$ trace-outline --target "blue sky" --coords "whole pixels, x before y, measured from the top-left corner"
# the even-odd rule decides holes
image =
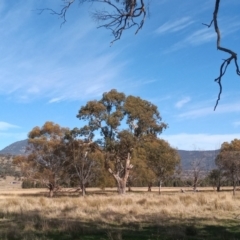
[[[236,75],[234,66],[230,66],[223,80],[223,93],[216,111],[213,111],[219,89],[214,80],[219,75],[219,66],[228,55],[216,50],[216,35],[213,28],[208,29],[201,23],[209,23],[211,19],[215,0],[188,0],[184,1],[172,0],[152,0],[149,8],[150,14],[146,19],[143,29],[135,36],[134,29],[124,32],[121,39],[110,47],[110,43],[113,39],[110,32],[102,28],[97,29],[98,23],[92,20],[90,13],[97,9],[97,5],[79,5],[76,1],[67,14],[67,21],[60,29],[61,19],[46,12],[40,15],[34,10],[48,6],[59,11],[62,2],[58,0],[17,0],[13,1],[1,0],[0,5],[0,100],[1,104],[0,119],[0,149],[16,141],[26,139],[29,131],[36,126],[41,126],[47,121],[52,121],[68,128],[79,127],[83,124],[76,118],[79,108],[89,100],[100,99],[102,93],[114,89],[143,98],[157,105],[163,119],[169,126],[160,137],[166,140],[175,148],[189,150],[213,150],[219,148],[222,142],[240,138],[240,77]],[[240,55],[240,1],[236,0],[222,1],[219,16],[219,24],[222,35],[222,45],[231,48]]]

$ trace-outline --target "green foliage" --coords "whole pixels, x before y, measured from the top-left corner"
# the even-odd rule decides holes
[[[22,188],[26,189],[30,188],[34,188],[35,186],[34,182],[29,180],[24,180],[22,183]]]
[[[120,186],[124,186],[128,179],[128,186],[133,185],[136,181],[141,184],[154,181],[153,173],[147,165],[146,162],[146,155],[142,159],[136,152],[136,150],[144,139],[146,137],[151,135],[153,138],[157,138],[157,134],[161,133],[167,126],[162,120],[159,111],[155,105],[139,97],[127,96],[123,93],[118,92],[114,89],[103,94],[102,98],[98,101],[89,101],[85,106],[81,107],[77,116],[81,120],[88,121],[84,128],[87,129],[94,134],[95,132],[100,133],[101,138],[97,141],[105,155],[105,165]],[[134,168],[132,168],[132,163],[134,164]],[[131,164],[130,159],[129,155],[131,155]]]
[[[128,180],[128,186],[144,186],[151,185],[158,180],[164,181],[170,178],[175,172],[176,167],[179,163],[179,158],[175,150],[170,147],[168,143],[158,138],[158,136],[167,126],[162,120],[159,112],[156,106],[148,101],[144,100],[139,97],[128,96],[114,89],[103,94],[101,99],[87,102],[86,105],[81,107],[77,116],[80,120],[84,120],[87,124],[81,128],[75,128],[71,130],[60,126],[52,122],[47,122],[41,127],[35,127],[29,134],[29,155],[25,156],[17,156],[14,160],[15,164],[20,167],[25,178],[29,180],[50,184],[54,187],[58,185],[69,186],[80,186],[83,190],[87,186],[99,186],[102,188],[113,186],[114,181],[124,187]],[[31,185],[29,182],[23,182],[24,187]],[[104,169],[108,170],[115,178],[111,178],[109,174]],[[100,136],[95,142],[94,134]]]
[[[222,145],[219,153],[216,159],[216,164],[221,171],[223,175],[231,181],[233,185],[233,194],[235,194],[236,185],[239,183],[240,177],[240,141],[239,139],[235,139],[229,143],[225,142]]]
[[[180,158],[176,150],[171,147],[167,142],[161,139],[150,139],[145,141],[144,146],[146,152],[147,164],[155,174],[159,182],[163,182],[171,177],[172,177],[175,172],[176,168],[180,163]]]

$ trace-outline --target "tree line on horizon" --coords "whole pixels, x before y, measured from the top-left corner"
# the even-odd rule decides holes
[[[47,186],[50,198],[59,187],[80,187],[83,197],[86,193],[86,187],[95,186],[103,188],[117,186],[118,194],[125,194],[128,186],[130,191],[132,186],[147,186],[149,191],[154,184],[158,185],[160,194],[162,185],[171,183],[176,186],[192,186],[194,191],[205,181],[216,186],[219,191],[221,186],[230,180],[235,194],[236,188],[239,183],[240,171],[240,164],[238,147],[240,151],[240,140],[236,139],[230,143],[224,143],[216,159],[217,168],[208,173],[204,159],[193,159],[189,171],[181,172],[181,160],[176,150],[158,136],[167,128],[167,124],[163,122],[160,114],[156,106],[150,102],[131,95],[128,96],[114,89],[103,94],[100,100],[89,101],[78,110],[77,118],[86,124],[80,128],[69,129],[52,122],[47,122],[41,127],[35,127],[28,133],[28,140],[27,155],[21,155],[15,156],[13,162],[20,170],[25,182],[34,182],[41,186]],[[233,152],[229,156],[229,151]]]

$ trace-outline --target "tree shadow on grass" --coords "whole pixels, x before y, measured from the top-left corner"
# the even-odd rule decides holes
[[[193,218],[195,219],[186,219],[168,218],[163,216],[158,219],[159,223],[133,223],[121,224],[116,222],[116,219],[120,219],[123,216],[113,212],[106,213],[102,216],[103,220],[98,222],[94,221],[85,222],[83,219],[77,219],[61,218],[56,219],[52,218],[44,218],[39,211],[34,210],[34,211],[23,212],[18,214],[14,213],[5,213],[0,210],[0,239],[7,240],[41,240],[49,239],[56,240],[70,240],[72,239],[81,240],[152,240],[166,239],[193,240],[208,239],[215,240],[219,239],[224,240],[235,240],[240,239],[240,235],[239,220],[235,220],[227,221],[217,220],[213,223],[209,224],[207,219]],[[113,219],[114,224],[108,223],[104,223],[104,218]]]

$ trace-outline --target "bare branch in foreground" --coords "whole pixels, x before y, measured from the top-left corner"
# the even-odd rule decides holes
[[[135,26],[136,26],[137,29],[135,33],[136,35],[138,32],[143,26],[146,16],[146,12],[144,2],[143,0],[138,1],[136,0],[126,0],[124,4],[125,8],[119,7],[118,5],[114,4],[109,0],[90,0],[93,2],[99,2],[104,3],[110,6],[114,11],[113,13],[109,13],[111,12],[105,10],[93,12],[92,16],[96,21],[101,22],[106,21],[107,23],[99,26],[99,28],[103,27],[107,29],[111,30],[112,33],[114,37],[114,40],[110,43],[112,44],[116,41],[120,39],[124,30],[129,29]],[[138,7],[138,3],[139,1],[140,5]],[[140,18],[140,21],[137,20]]]
[[[37,9],[37,12],[38,10],[39,14],[41,14],[45,11],[49,11],[51,15],[57,15],[64,20],[63,21],[61,24],[61,27],[66,21],[66,14],[71,5],[76,1],[74,0],[62,0],[64,4],[60,12],[56,12],[56,11],[50,8]]]
[[[219,103],[222,92],[222,78],[225,74],[229,65],[233,60],[236,68],[236,72],[240,77],[240,71],[237,59],[237,54],[233,51],[227,48],[225,48],[220,45],[221,43],[221,34],[218,25],[218,14],[219,10],[220,0],[216,0],[215,4],[215,8],[213,14],[213,18],[210,24],[202,24],[205,25],[210,28],[212,24],[214,24],[214,28],[217,35],[217,49],[219,50],[227,53],[230,54],[230,57],[224,60],[220,67],[220,72],[219,76],[215,79],[215,82],[217,82],[219,86],[219,92],[217,100],[215,105],[214,110],[215,111]]]
[[[97,10],[92,13],[92,18],[98,22],[106,22],[97,28],[105,28],[111,30],[114,37],[114,39],[111,44],[120,39],[122,35],[123,31],[131,28],[136,27],[135,35],[142,28],[146,17],[146,12],[144,2],[144,0],[126,0],[122,2],[115,0],[116,4],[109,0],[79,0],[79,4],[87,2],[95,3],[93,2],[106,4],[106,7],[110,8],[113,12],[109,12],[109,10]],[[58,12],[50,8],[38,9],[39,14],[41,14],[45,11],[49,11],[53,15],[57,15],[63,19],[61,26],[66,22],[66,14],[70,7],[77,0],[62,0],[64,4],[60,12]]]

